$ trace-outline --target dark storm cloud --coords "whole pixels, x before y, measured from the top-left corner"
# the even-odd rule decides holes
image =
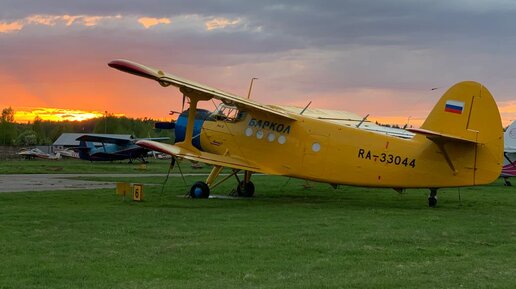
[[[279,38],[287,36],[299,39],[292,42],[292,48],[303,48],[308,45],[315,46],[354,44],[381,45],[391,44],[417,46],[427,46],[436,41],[453,42],[463,39],[477,39],[481,34],[484,39],[509,38],[514,37],[513,28],[516,23],[514,6],[503,6],[494,1],[489,6],[477,1],[404,1],[400,0],[388,1],[251,1],[167,1],[163,0],[131,1],[124,0],[102,1],[64,1],[60,0],[38,1],[9,1],[1,1],[0,15],[3,20],[16,19],[35,14],[61,15],[65,14],[76,15],[147,15],[153,17],[171,17],[187,14],[194,14],[209,16],[244,17],[252,27],[262,27],[265,32]]]

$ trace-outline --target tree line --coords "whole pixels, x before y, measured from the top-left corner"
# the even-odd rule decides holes
[[[159,130],[154,128],[155,120],[148,118],[137,118],[119,117],[108,115],[104,117],[85,120],[83,121],[53,121],[43,120],[37,116],[31,123],[23,124],[14,122],[14,110],[10,107],[2,110],[0,122],[0,145],[16,145],[21,146],[44,145],[50,145],[63,133],[85,133],[130,134],[137,138],[154,137],[170,137],[172,140],[174,136],[173,130]]]

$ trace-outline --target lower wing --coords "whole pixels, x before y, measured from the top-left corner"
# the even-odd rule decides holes
[[[229,167],[229,168],[253,171],[261,171],[260,168],[244,160],[228,156],[219,155],[200,151],[189,150],[179,146],[148,140],[139,140],[136,144],[147,149],[164,153],[170,155],[183,158],[188,160],[195,161],[217,166]]]

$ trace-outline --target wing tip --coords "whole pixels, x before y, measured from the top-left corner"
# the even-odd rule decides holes
[[[155,80],[159,80],[160,75],[150,68],[140,64],[128,60],[122,59],[117,59],[108,63],[108,66],[115,69],[128,73],[139,76]]]

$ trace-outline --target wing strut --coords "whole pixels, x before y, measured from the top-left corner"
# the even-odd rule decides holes
[[[455,176],[458,172],[455,167],[449,155],[444,146],[444,143],[442,142],[434,142],[439,148],[443,154],[444,157],[447,163],[452,171]]]
[[[193,146],[192,142],[195,119],[197,112],[197,105],[199,101],[208,100],[212,98],[209,94],[197,93],[194,91],[190,91],[184,87],[180,89],[183,94],[183,98],[188,97],[190,100],[190,107],[189,105],[187,124],[185,133],[185,137],[184,141],[176,144],[176,145],[193,151],[199,154],[199,150]]]

